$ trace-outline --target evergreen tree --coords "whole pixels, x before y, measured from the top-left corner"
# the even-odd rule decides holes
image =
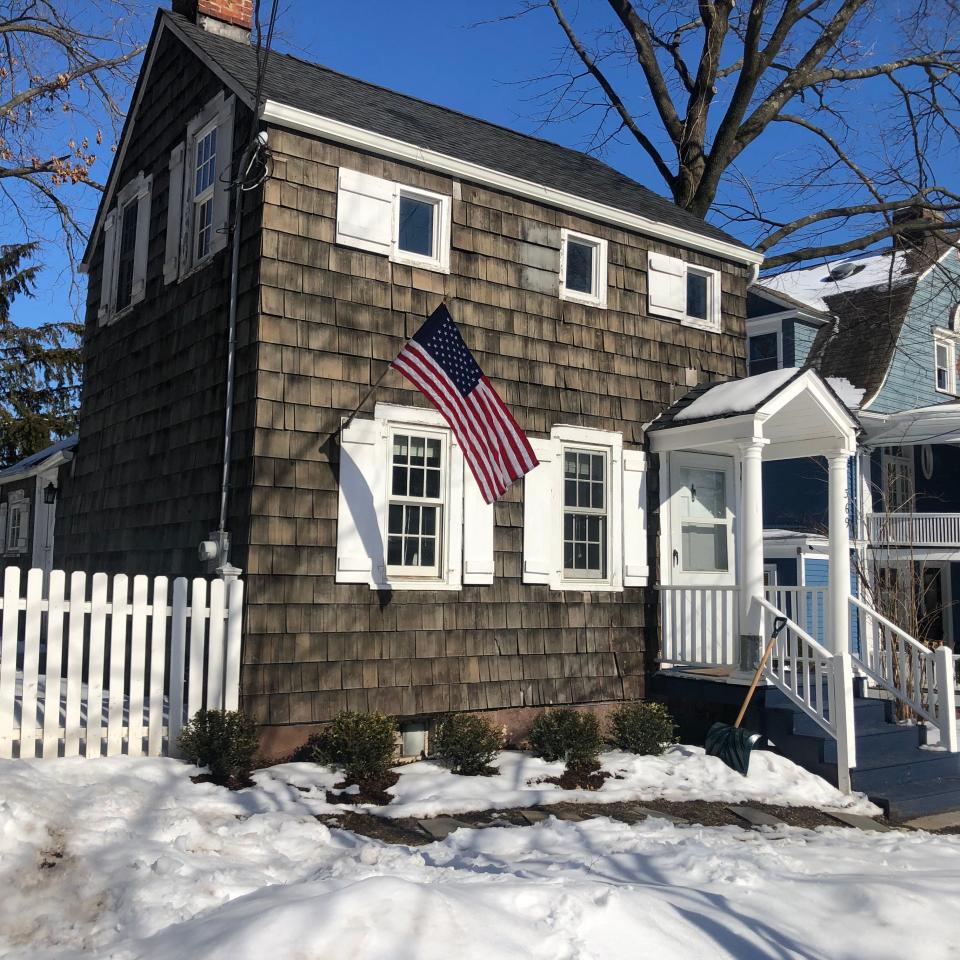
[[[39,266],[23,264],[36,252],[36,243],[0,245],[0,469],[48,446],[55,440],[75,432],[81,365],[79,342],[83,325],[73,322],[45,323],[35,327],[21,327],[10,319],[10,306],[16,296],[31,296]]]

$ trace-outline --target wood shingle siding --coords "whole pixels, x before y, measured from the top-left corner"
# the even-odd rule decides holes
[[[743,375],[745,269],[491,190],[277,128],[269,129],[274,174],[264,190],[253,441],[250,534],[246,566],[249,601],[243,677],[244,705],[264,724],[323,722],[341,709],[377,709],[401,715],[610,700],[643,696],[655,602],[650,589],[628,588],[619,593],[572,593],[521,583],[522,484],[517,484],[495,508],[495,574],[493,584],[452,591],[372,591],[365,585],[335,583],[338,453],[336,445],[322,445],[432,310],[446,300],[469,346],[525,432],[544,437],[557,422],[622,432],[627,445],[641,445],[643,425],[689,388],[692,368],[701,381]],[[338,166],[452,197],[452,245],[449,275],[393,263],[383,256],[334,245]],[[646,258],[651,249],[722,271],[723,333],[715,334],[646,316]],[[603,310],[558,299],[562,227],[608,240],[608,307]],[[425,400],[391,372],[377,392],[376,400],[421,407]],[[652,502],[656,499],[656,468],[649,470]]]

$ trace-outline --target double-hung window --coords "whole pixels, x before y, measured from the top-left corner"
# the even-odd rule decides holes
[[[4,546],[6,553],[21,554],[26,552],[29,542],[30,500],[19,491],[11,495],[0,516],[5,515]]]
[[[748,375],[755,375],[776,370],[781,366],[781,356],[780,335],[779,331],[764,332],[748,336]]]
[[[569,300],[595,306],[605,307],[607,299],[607,241],[563,229],[561,243],[562,248],[559,290],[561,299]]]
[[[680,320],[683,324],[717,332],[721,331],[721,276],[718,270],[687,263],[681,259],[651,252],[648,257],[648,305],[650,313]]]
[[[960,360],[960,352],[957,348],[958,344],[952,339],[944,336],[934,338],[935,380],[935,388],[939,392],[956,395],[958,391],[958,376],[957,367]]]
[[[608,480],[607,453],[570,447],[563,450],[563,575],[568,578],[603,579],[607,576],[607,516],[609,496],[607,486]]]
[[[101,324],[107,324],[142,300],[145,296],[149,238],[152,178],[141,172],[116,193],[116,204],[104,220],[101,293],[98,317]]]
[[[439,577],[442,563],[445,480],[445,437],[441,434],[394,430],[391,441],[390,494],[388,508],[387,539],[387,576]]]
[[[164,266],[164,283],[170,283],[183,278],[212,260],[215,254],[227,246],[230,209],[232,170],[234,98],[217,94],[187,126],[185,139],[171,151],[168,167],[169,187],[166,244]]]

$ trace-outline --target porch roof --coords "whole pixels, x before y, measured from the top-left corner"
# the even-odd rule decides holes
[[[733,452],[740,444],[756,439],[768,440],[762,453],[764,461],[822,455],[834,451],[854,455],[859,427],[858,421],[829,384],[813,369],[786,368],[734,381],[704,385],[687,394],[648,426],[653,452],[708,449],[718,452]]]
[[[865,412],[862,417],[863,426],[866,433],[866,444],[870,447],[912,445],[929,443],[960,444],[960,402],[949,401],[942,404],[927,407],[910,409],[888,414]]]

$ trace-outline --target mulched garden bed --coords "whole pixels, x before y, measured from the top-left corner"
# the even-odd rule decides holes
[[[200,774],[190,778],[192,782],[196,784],[211,783],[219,786],[223,786],[232,791],[236,791],[255,786],[255,781],[249,778],[243,779],[232,776],[225,782],[217,778],[210,774]]]
[[[327,802],[334,804],[346,804],[355,805],[366,804],[387,805],[395,798],[386,791],[399,781],[399,774],[393,771],[388,771],[383,777],[357,782],[345,780],[335,784],[332,790],[325,791]],[[360,789],[356,792],[347,793],[343,792],[352,786],[356,786]]]

